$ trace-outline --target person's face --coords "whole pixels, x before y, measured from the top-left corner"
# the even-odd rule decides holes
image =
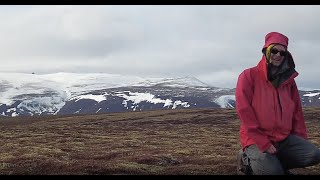
[[[272,61],[272,64],[275,66],[279,66],[282,62],[283,61],[285,56],[287,52],[286,53],[286,48],[284,46],[280,45],[276,45],[270,50],[271,52],[270,57]]]

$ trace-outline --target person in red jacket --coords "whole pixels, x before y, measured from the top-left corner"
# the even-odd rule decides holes
[[[294,78],[298,76],[293,58],[291,54],[288,50],[288,38],[283,34],[276,32],[270,32],[265,37],[265,43],[262,49],[263,56],[257,66],[246,69],[239,75],[235,93],[236,99],[236,110],[241,123],[240,128],[240,141],[242,148],[239,152],[238,156],[238,170],[250,174],[262,175],[267,174],[271,175],[278,174],[286,174],[289,169],[305,167],[314,165],[320,162],[320,149],[307,140],[307,131],[301,103],[297,86]]]

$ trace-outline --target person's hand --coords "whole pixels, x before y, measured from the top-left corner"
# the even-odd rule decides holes
[[[270,154],[275,154],[277,151],[277,149],[272,145],[265,151]]]

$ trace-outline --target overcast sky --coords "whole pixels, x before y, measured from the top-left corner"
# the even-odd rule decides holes
[[[110,6],[112,5],[86,6],[0,6],[0,72],[21,72],[42,74],[60,72],[89,73],[105,73],[131,75],[145,77],[179,77],[192,76],[212,86],[235,88],[238,75],[245,69],[256,65],[262,57],[261,49],[264,43],[264,38],[267,33],[273,31],[281,32],[289,37],[289,50],[293,56],[299,75],[296,79],[299,87],[320,89],[319,73],[320,61],[318,54],[320,50],[320,6],[301,5],[271,6],[238,5],[186,6],[137,6]]]

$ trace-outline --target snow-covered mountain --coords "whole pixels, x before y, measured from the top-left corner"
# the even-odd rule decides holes
[[[64,114],[85,113],[111,112],[134,111],[140,111],[150,109],[170,109],[200,107],[224,107],[233,106],[228,102],[223,102],[218,95],[228,95],[232,96],[233,90],[210,87],[206,84],[193,77],[173,78],[147,78],[99,73],[91,74],[59,73],[42,75],[18,73],[0,73],[0,115],[5,116],[32,115]]]
[[[139,111],[155,109],[203,108],[235,108],[235,102],[234,89],[211,87],[204,83],[193,77],[171,78],[147,78],[100,73],[90,74],[62,73],[48,74],[44,75],[15,73],[0,73],[0,116],[43,115],[89,113],[119,112],[130,111]],[[319,97],[320,93],[319,89],[314,91],[300,91],[303,106],[319,106],[320,102]]]

